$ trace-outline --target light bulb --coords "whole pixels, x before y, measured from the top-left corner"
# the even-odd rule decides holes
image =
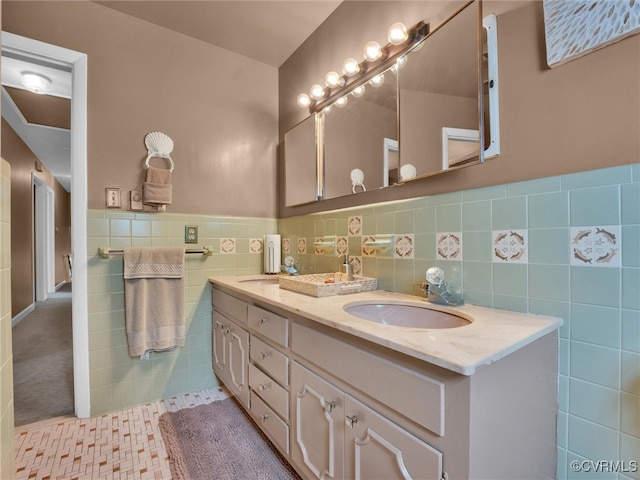
[[[343,68],[343,73],[347,76],[351,76],[356,74],[360,72],[360,67],[358,61],[352,58],[348,58],[344,61]]]
[[[330,88],[333,88],[343,86],[345,82],[343,78],[338,73],[334,71],[331,71],[326,74],[325,79],[325,85]]]
[[[339,98],[335,101],[335,105],[340,108],[342,108],[347,105],[348,99],[346,96],[344,96]]]
[[[365,86],[363,85],[358,86],[360,87],[355,88],[352,92],[353,96],[357,98],[361,97],[364,95],[365,91]]]
[[[384,79],[384,74],[379,74],[371,79],[370,84],[375,87],[379,87],[384,84],[385,77]]]
[[[408,38],[408,33],[405,25],[401,23],[395,23],[391,25],[388,31],[388,39],[391,44],[395,45],[399,45],[405,42]]]
[[[301,93],[297,98],[297,104],[301,107],[307,107],[310,105],[311,101],[309,96],[305,93]]]
[[[325,107],[324,106],[323,112],[324,114],[328,114],[331,113],[332,109],[333,109],[333,105],[329,105]]]
[[[317,84],[311,87],[310,91],[310,95],[312,99],[318,100],[324,97],[325,93],[324,89],[321,85]]]
[[[404,66],[407,62],[407,56],[405,55],[397,59],[396,63],[392,66],[391,70],[395,73],[397,73],[399,69],[403,68]]]
[[[376,41],[371,41],[366,43],[364,49],[364,54],[363,52],[364,57],[367,61],[372,62],[379,59],[382,55],[382,51],[380,46]]]

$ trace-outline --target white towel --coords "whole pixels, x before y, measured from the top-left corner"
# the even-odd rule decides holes
[[[185,339],[184,290],[184,248],[162,247],[145,247],[141,248],[124,248],[125,316],[130,356],[140,356],[151,350],[165,350],[184,345]]]

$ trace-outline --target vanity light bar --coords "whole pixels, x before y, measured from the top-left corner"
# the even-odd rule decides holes
[[[326,83],[326,89],[320,85],[314,85],[310,95],[304,94],[298,95],[298,105],[309,109],[310,114],[319,112],[353,90],[365,84],[388,69],[399,59],[415,48],[429,33],[429,24],[422,21],[406,30],[406,38],[402,34],[399,38],[397,31],[403,31],[398,24],[391,25],[389,35],[391,42],[380,48],[379,55],[369,54],[369,60],[366,59],[359,63],[353,59],[347,59],[344,66],[343,75],[335,79],[335,72],[329,72],[326,77],[331,77],[332,81]],[[375,42],[367,42],[366,49],[368,52]],[[393,29],[394,35],[390,35]],[[319,94],[322,88],[323,93]]]

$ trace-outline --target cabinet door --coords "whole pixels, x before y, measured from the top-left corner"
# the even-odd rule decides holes
[[[304,466],[308,477],[322,479],[343,479],[344,421],[344,394],[339,390],[302,366],[294,362],[292,368],[292,391],[294,418],[293,418],[295,437],[292,442],[292,452],[294,461],[299,465]]]
[[[229,329],[226,336],[227,340],[226,346],[228,353],[227,357],[229,381],[227,385],[231,390],[245,406],[249,406],[248,374],[249,352],[249,336],[248,332],[229,321]]]
[[[347,421],[345,428],[345,478],[360,480],[383,479],[440,479],[442,475],[442,453],[358,401],[345,394],[345,417]]]
[[[212,337],[213,352],[212,355],[213,367],[215,372],[220,379],[224,381],[226,362],[226,337],[225,332],[226,328],[226,324],[222,319],[221,315],[214,311],[213,314]]]

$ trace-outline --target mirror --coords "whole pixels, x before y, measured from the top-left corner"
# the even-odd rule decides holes
[[[316,115],[312,115],[298,124],[286,133],[284,137],[285,183],[285,198],[286,206],[293,206],[313,202],[318,199],[317,165],[316,130]]]
[[[324,120],[323,141],[325,190],[323,198],[333,198],[372,189],[388,186],[390,175],[397,175],[398,134],[397,129],[397,74],[389,69],[381,74],[384,80],[382,85],[376,87],[369,82],[365,86],[364,93],[360,98],[349,94],[347,104],[340,108],[334,104],[328,112],[323,113]],[[363,175],[352,171],[360,170]],[[353,172],[356,180],[351,180]],[[397,181],[392,177],[392,184]],[[394,151],[396,155],[394,168]],[[362,182],[357,181],[363,176]]]
[[[366,81],[364,96],[354,96],[354,82],[333,92],[317,109],[315,121],[305,120],[285,135],[286,205],[291,206],[323,199],[329,199],[393,185],[480,163],[499,154],[499,133],[497,35],[495,15],[488,15],[480,22],[482,9],[481,0],[469,2],[429,34],[429,26],[422,22],[416,25],[420,33],[403,51],[397,52],[361,81]],[[384,68],[384,83],[376,89],[371,83],[371,77]],[[338,107],[338,101],[347,98],[346,106]],[[313,124],[317,133],[310,132]]]
[[[410,53],[406,65],[399,71],[400,153],[401,170],[414,175],[407,178],[401,175],[403,181],[439,173],[447,169],[481,162],[479,125],[480,125],[478,90],[479,84],[479,3],[475,2],[465,8],[431,33],[420,46]]]

